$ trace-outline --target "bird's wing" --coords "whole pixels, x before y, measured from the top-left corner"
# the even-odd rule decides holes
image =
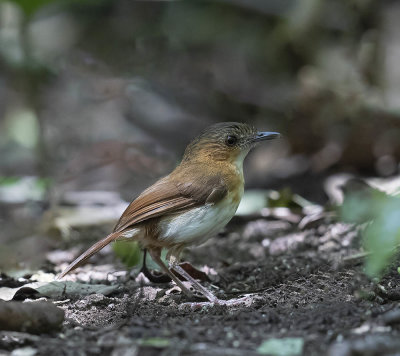
[[[198,206],[207,203],[215,203],[222,199],[227,192],[227,188],[219,175],[203,177],[198,175],[195,181],[184,175],[179,180],[173,179],[169,176],[163,178],[147,189],[127,207],[114,229],[114,232],[122,231],[135,224],[164,215],[172,214]]]
[[[59,276],[58,279],[62,278],[68,273],[84,263],[89,258],[110,243],[116,240],[123,235],[126,230],[139,223],[165,215],[174,214],[207,203],[216,203],[222,199],[227,193],[227,188],[220,176],[201,176],[195,181],[189,180],[189,175],[182,174],[178,184],[173,183],[175,180],[168,176],[158,181],[153,185],[147,189],[136,199],[129,205],[122,215],[112,233],[96,243],[72,262]]]

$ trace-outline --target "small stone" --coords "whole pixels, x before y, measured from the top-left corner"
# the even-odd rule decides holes
[[[31,347],[25,347],[23,348],[16,349],[9,355],[12,356],[33,356],[37,354],[37,349],[35,349]]]
[[[400,309],[397,309],[386,312],[382,317],[383,321],[386,325],[392,325],[399,324],[400,322]]]

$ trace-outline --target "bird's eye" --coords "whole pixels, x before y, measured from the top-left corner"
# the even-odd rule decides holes
[[[238,142],[238,138],[236,136],[232,135],[228,135],[225,140],[226,145],[229,146],[233,146]]]

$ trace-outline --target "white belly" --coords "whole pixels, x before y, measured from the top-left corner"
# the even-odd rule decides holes
[[[238,204],[232,202],[232,200],[229,196],[217,204],[208,204],[202,207],[194,208],[184,213],[179,214],[162,219],[159,224],[159,239],[162,240],[174,243],[199,244],[205,241],[206,239],[220,231],[232,218],[237,210]]]

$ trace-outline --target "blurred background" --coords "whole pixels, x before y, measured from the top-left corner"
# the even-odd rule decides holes
[[[169,172],[178,162],[187,143],[204,127],[219,121],[245,121],[263,130],[280,131],[284,138],[258,147],[245,161],[246,188],[290,190],[312,202],[324,205],[329,200],[325,182],[338,174],[395,178],[399,172],[400,130],[400,3],[396,1],[360,0],[224,0],[208,2],[105,0],[14,0],[0,3],[0,265],[21,265],[22,261],[33,261],[59,242],[42,238],[54,232],[72,242],[86,234],[74,234],[74,226],[86,227],[96,225],[98,221],[110,224],[101,233],[107,232],[128,202],[159,177]]]

